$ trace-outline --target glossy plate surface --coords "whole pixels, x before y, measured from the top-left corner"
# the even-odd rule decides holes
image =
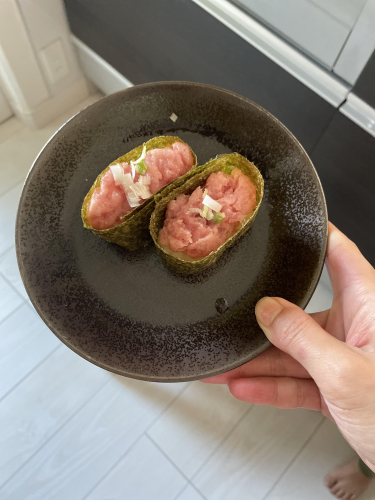
[[[26,289],[37,311],[52,331],[69,347],[88,360],[106,369],[126,376],[153,381],[176,381],[198,379],[227,371],[249,360],[266,349],[269,344],[256,322],[253,306],[264,295],[284,297],[304,308],[313,294],[323,267],[327,236],[327,211],[321,185],[310,159],[293,135],[269,113],[249,100],[222,89],[194,83],[167,82],[137,86],[104,98],[82,111],[66,123],[52,138],[38,157],[25,183],[17,216],[16,241],[19,266]],[[176,276],[165,268],[152,244],[140,251],[131,253],[94,235],[83,227],[80,212],[83,199],[97,176],[111,161],[149,139],[162,134],[178,136],[190,145],[201,164],[220,153],[238,152],[254,162],[264,176],[265,190],[263,201],[253,227],[209,269],[198,275],[187,277]],[[173,112],[179,117],[175,123],[169,118]]]

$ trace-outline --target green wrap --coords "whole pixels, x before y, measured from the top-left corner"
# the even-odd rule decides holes
[[[170,191],[179,186],[191,177],[196,172],[197,160],[196,156],[190,147],[194,160],[193,168],[183,176],[176,179],[164,187],[137,207],[132,210],[125,215],[122,222],[116,226],[111,228],[102,230],[94,229],[89,223],[86,215],[94,189],[100,186],[100,182],[102,177],[112,165],[124,162],[128,163],[137,160],[141,155],[143,148],[142,144],[114,161],[97,177],[93,185],[84,199],[81,211],[82,220],[85,228],[89,229],[97,235],[110,242],[115,243],[130,250],[135,250],[144,244],[149,238],[149,224],[150,218],[155,206],[155,197],[158,195],[167,195]],[[154,149],[169,147],[176,142],[185,142],[174,136],[161,136],[152,139],[146,142],[146,151]]]
[[[175,189],[167,195],[163,193],[156,196],[156,206],[150,221],[150,231],[154,242],[162,258],[165,265],[175,272],[183,274],[193,274],[202,271],[214,263],[228,247],[229,247],[248,230],[252,226],[262,200],[264,188],[264,182],[261,174],[255,165],[244,157],[237,153],[232,153],[219,156],[198,168],[194,176],[192,177],[179,187]],[[229,175],[235,167],[239,169],[250,178],[256,188],[256,208],[240,223],[237,232],[232,236],[214,252],[205,257],[198,259],[193,259],[183,254],[172,253],[159,244],[158,238],[159,232],[162,228],[164,224],[165,214],[169,201],[176,199],[180,194],[190,194],[199,186],[204,185],[207,179],[212,173],[221,171]]]

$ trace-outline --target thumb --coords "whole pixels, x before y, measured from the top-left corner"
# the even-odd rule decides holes
[[[281,298],[275,298],[265,297],[257,303],[255,311],[258,322],[268,339],[277,347],[291,356],[303,366],[317,382],[329,368],[335,371],[340,364],[343,354],[347,354],[346,345],[330,335],[317,324],[314,319],[297,306]]]

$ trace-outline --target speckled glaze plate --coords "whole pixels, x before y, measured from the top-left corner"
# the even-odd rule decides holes
[[[269,344],[256,322],[254,308],[257,301],[265,295],[284,297],[304,308],[310,300],[321,274],[327,242],[327,211],[321,184],[309,157],[291,133],[269,113],[249,100],[219,88],[194,83],[168,82],[137,86],[104,98],[77,114],[54,135],[37,158],[26,180],[19,206],[16,230],[17,255],[22,278],[32,303],[49,328],[70,348],[89,361],[121,375],[151,381],[169,382],[198,379],[221,373],[239,366],[264,351]],[[152,244],[134,253],[109,243],[83,228],[80,211],[83,199],[97,176],[111,161],[149,139],[162,134],[178,136],[190,145],[201,164],[220,153],[238,152],[256,164],[264,177],[265,189],[263,201],[253,227],[210,268],[198,275],[183,277],[166,270]],[[175,123],[169,118],[173,112],[179,117]]]

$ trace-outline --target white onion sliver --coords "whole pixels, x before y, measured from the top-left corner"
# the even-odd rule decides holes
[[[211,220],[214,218],[213,212],[211,208],[208,208],[207,215],[206,214],[206,219],[210,221]]]
[[[212,199],[209,195],[206,195],[203,200],[203,204],[216,212],[220,212],[222,205],[216,201]]]
[[[198,208],[191,208],[189,211],[192,213],[198,213],[203,219],[204,217],[203,212],[204,211]]]
[[[131,192],[126,192],[126,197],[131,208],[136,207],[140,205],[140,201],[139,197],[135,195]]]
[[[140,186],[139,187],[138,183],[136,183],[131,186],[130,185],[130,189],[134,194],[135,196],[140,197],[142,193]]]
[[[144,186],[142,184],[138,183],[137,182],[138,186],[137,186],[139,190],[139,196],[144,199],[145,199],[145,195]]]
[[[124,174],[124,172],[120,164],[116,164],[110,166],[111,171],[115,181],[116,186],[117,185],[121,185]]]
[[[145,185],[145,186],[149,186],[151,183],[151,177],[149,176],[144,175],[140,177],[139,182],[143,182],[141,183]]]
[[[140,182],[140,184],[142,187],[142,189],[145,194],[147,194],[147,197],[151,196],[151,193],[148,185],[144,185],[144,184]]]
[[[133,161],[130,162],[131,167],[131,171],[132,179],[136,178],[135,177],[136,170],[135,165]]]
[[[140,204],[140,200],[138,199],[134,201],[128,200],[129,202],[130,207],[133,208],[138,207]]]
[[[142,198],[145,199],[149,198],[152,195],[150,191],[147,186],[143,186],[143,191]]]
[[[126,175],[125,173],[122,179],[122,184],[124,187],[125,190],[127,188],[134,184],[133,180],[130,174],[131,173],[127,173]]]
[[[144,186],[139,180],[138,182],[133,184],[134,185],[129,186],[130,191],[136,196],[140,198],[145,199],[149,198],[152,195],[148,187],[149,186]]]

